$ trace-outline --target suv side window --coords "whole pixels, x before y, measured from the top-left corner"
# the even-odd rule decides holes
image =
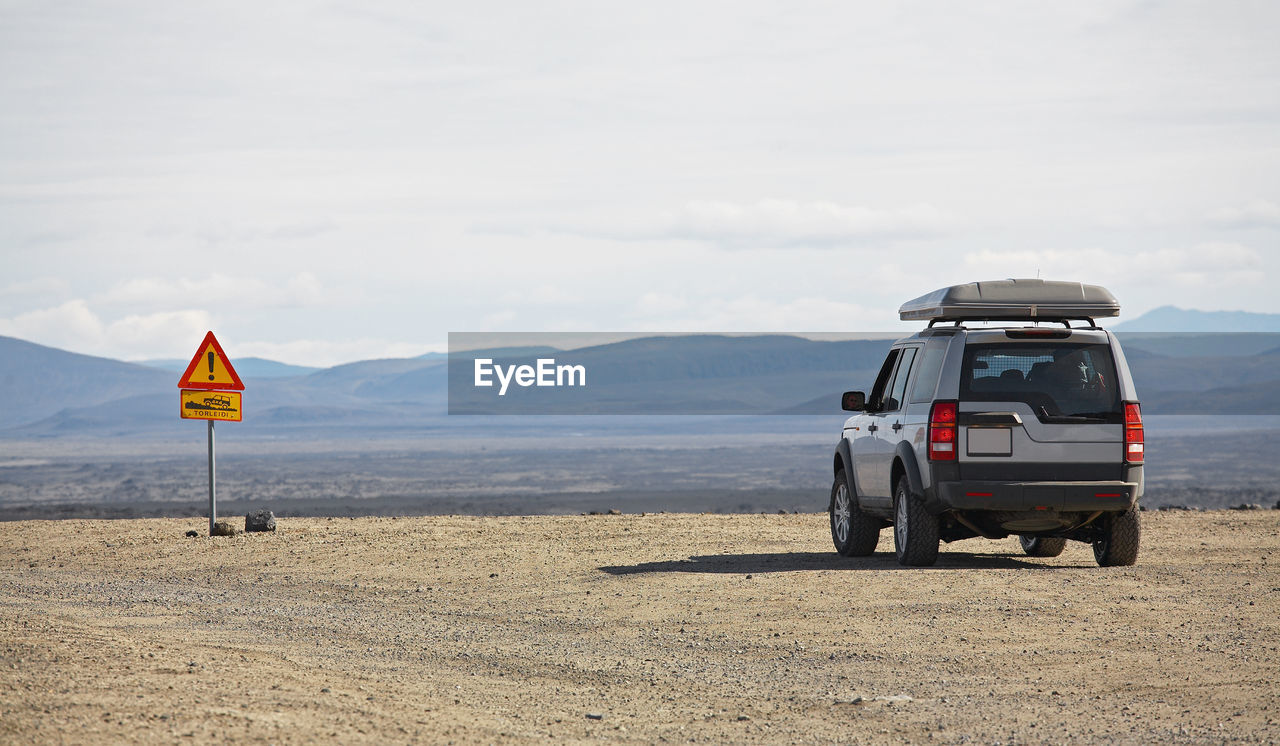
[[[912,403],[931,402],[936,390],[947,345],[933,345],[926,348],[913,384],[912,384],[908,401]]]
[[[889,385],[889,380],[892,374],[901,349],[891,349],[882,366],[868,399],[867,412],[883,411],[882,401]]]
[[[904,401],[906,386],[910,376],[911,368],[917,353],[918,347],[908,347],[902,349],[896,375],[891,389],[891,393],[885,404],[884,411],[896,411],[901,408]]]

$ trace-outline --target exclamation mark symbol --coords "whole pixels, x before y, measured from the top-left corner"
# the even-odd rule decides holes
[[[212,381],[215,380],[214,369],[215,352],[209,351],[207,354],[207,360],[209,372],[208,380]]]

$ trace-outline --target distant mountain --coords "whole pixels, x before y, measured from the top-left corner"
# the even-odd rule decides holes
[[[410,427],[445,414],[444,366],[437,364],[426,370],[435,370],[439,380],[408,380],[416,371],[396,373],[374,368],[362,376],[314,376],[268,379],[248,383],[243,395],[244,421],[227,426],[243,434],[284,426],[306,427],[332,435],[326,428],[356,425],[367,427]],[[154,392],[81,405],[70,401],[49,407],[39,420],[6,430],[9,435],[35,436],[154,434],[180,432],[201,423],[179,419],[176,383],[167,372]]]
[[[1280,348],[1280,333],[1263,332],[1213,333],[1128,332],[1121,330],[1116,333],[1128,357],[1132,361],[1136,355],[1149,354],[1166,357],[1238,357],[1262,354]]]
[[[233,366],[242,379],[289,377],[309,374],[321,370],[321,368],[288,364],[257,357],[245,357],[232,359]],[[137,361],[137,364],[168,371],[177,374],[184,372],[189,361],[180,359],[154,359],[150,360]]]
[[[64,408],[95,406],[106,402],[168,389],[176,392],[176,378],[168,372],[116,360],[73,353],[13,338],[0,336],[0,429],[42,419]]]
[[[168,370],[64,351],[12,338],[0,337],[0,430],[27,435],[103,434],[169,431],[194,424],[178,418],[177,379],[186,362]],[[278,362],[243,357],[234,363],[246,382],[244,397],[246,421],[235,426],[245,431],[270,423],[325,423],[401,424],[425,413],[442,416],[445,410],[445,367],[441,361],[391,359],[366,361],[317,370],[292,365],[305,373],[286,377],[254,375],[264,369],[282,371]],[[433,374],[414,372],[435,369]]]
[[[298,385],[310,390],[338,391],[359,396],[361,390],[379,381],[383,381],[425,368],[439,368],[442,372],[445,366],[442,360],[412,358],[404,359],[393,358],[355,362],[332,367],[315,372],[298,382]]]
[[[527,363],[553,352],[558,363],[586,366],[589,388],[511,388],[495,410],[495,389],[475,389],[473,356],[367,360],[285,377],[245,375],[244,422],[234,425],[236,433],[260,433],[280,437],[343,437],[358,431],[393,428],[416,432],[500,427],[501,418],[445,418],[451,404],[456,414],[498,411],[505,415],[547,412],[547,396],[563,414],[608,414],[592,426],[613,427],[629,414],[838,414],[840,391],[869,389],[891,340],[817,341],[784,335],[736,336],[703,335],[640,338],[573,350],[527,347],[483,351],[501,364]],[[182,432],[200,423],[179,420],[175,372],[68,352],[0,336],[0,429],[8,436],[120,436]],[[1254,349],[1273,335],[1157,334],[1138,332],[1122,336],[1146,414],[1212,411],[1221,414],[1280,413],[1280,345],[1259,352]]]
[[[1280,389],[1280,354],[1274,351],[1246,356],[1192,355],[1164,356],[1130,349],[1126,342],[1126,355],[1139,395],[1145,402],[1149,393],[1156,391],[1199,392],[1224,387],[1273,383]]]
[[[1237,311],[1203,311],[1163,305],[1131,320],[1112,325],[1111,330],[1119,332],[1166,332],[1183,333],[1206,332],[1267,332],[1280,333],[1280,314]]]
[[[177,359],[146,359],[140,360],[128,361],[135,364],[172,372],[180,374],[185,371],[188,361]]]
[[[47,436],[71,435],[104,437],[130,434],[142,431],[154,433],[175,430],[201,423],[183,420],[178,417],[178,394],[175,386],[172,391],[156,392],[118,398],[86,406],[69,406],[37,421],[14,428],[11,432],[22,435]]]
[[[1238,385],[1206,387],[1195,392],[1175,391],[1139,391],[1144,413],[1194,415],[1214,414],[1233,416],[1242,416],[1280,413],[1280,382],[1272,380]]]

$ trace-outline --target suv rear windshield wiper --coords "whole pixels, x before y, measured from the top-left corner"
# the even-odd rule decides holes
[[[1053,415],[1049,413],[1046,407],[1040,406],[1037,418],[1043,422],[1053,424],[1080,423],[1104,423],[1119,422],[1120,413],[1110,412],[1091,412],[1068,415],[1063,414]]]

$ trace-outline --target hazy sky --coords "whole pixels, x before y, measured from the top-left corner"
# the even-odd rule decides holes
[[[1127,318],[1159,305],[1280,312],[1280,4],[1270,2],[611,3],[607,2],[56,3],[0,2],[0,334],[125,359],[190,356],[206,329],[214,329],[229,352],[315,365],[443,349],[448,331],[834,331],[895,329],[898,304],[941,285],[1034,274],[1104,284],[1118,294]]]

